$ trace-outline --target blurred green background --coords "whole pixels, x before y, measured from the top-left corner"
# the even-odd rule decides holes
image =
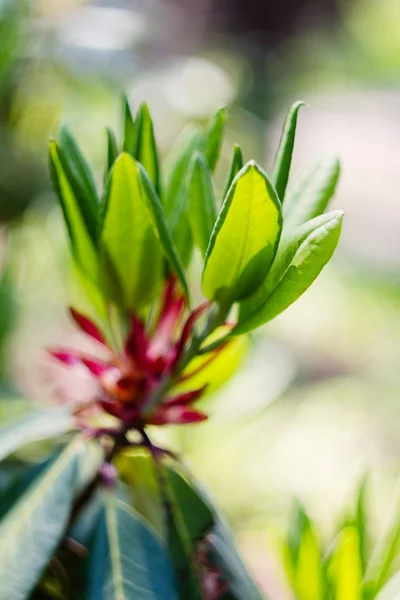
[[[335,204],[346,212],[342,241],[334,259],[306,295],[278,319],[255,334],[245,366],[221,393],[207,400],[212,417],[207,424],[173,431],[168,437],[230,517],[246,561],[271,598],[289,599],[274,550],[294,497],[300,498],[327,537],[343,510],[351,505],[354,492],[365,472],[370,476],[372,524],[380,532],[397,501],[400,469],[400,253],[400,2],[396,0],[286,0],[276,3],[253,0],[140,0],[85,2],[81,0],[0,0],[0,253],[2,265],[0,288],[0,419],[5,422],[31,402],[62,401],[91,395],[91,379],[82,372],[73,375],[50,361],[44,350],[48,345],[82,342],[67,319],[65,306],[76,298],[67,255],[65,235],[47,173],[47,141],[66,122],[101,179],[106,146],[105,125],[117,125],[120,91],[126,90],[134,107],[147,99],[154,117],[158,142],[166,152],[187,121],[204,121],[219,105],[228,104],[230,114],[221,171],[229,164],[232,143],[240,141],[246,158],[256,158],[268,172],[277,143],[284,114],[295,99],[305,100],[309,106],[300,113],[294,173],[320,156],[336,154],[341,158],[343,172]]]

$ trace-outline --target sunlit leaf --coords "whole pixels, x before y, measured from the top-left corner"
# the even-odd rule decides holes
[[[208,395],[214,392],[227,382],[234,374],[243,362],[249,347],[249,340],[248,336],[239,336],[231,339],[222,349],[215,349],[203,355],[194,358],[183,372],[182,376],[185,379],[174,388],[174,393],[181,393],[194,389],[199,389],[207,386],[204,395]],[[225,326],[221,326],[211,335],[204,341],[204,347],[229,334],[231,327]]]
[[[218,110],[210,121],[205,132],[204,147],[204,152],[209,166],[212,171],[214,171],[218,161],[222,145],[227,113],[226,107],[223,107]]]
[[[359,536],[356,526],[346,526],[341,533],[337,547],[335,551],[333,572],[335,576],[335,600],[362,600],[362,566],[360,556]]]
[[[289,238],[283,241],[282,250],[277,257],[276,265],[258,292],[247,301],[242,303],[240,309],[239,322],[233,333],[238,334],[249,331],[271,320],[287,308],[304,293],[317,277],[332,256],[337,245],[340,235],[343,213],[338,210],[328,215],[324,215],[313,220],[303,226]]]
[[[309,520],[305,520],[303,527],[298,552],[295,574],[295,581],[296,597],[300,600],[324,600],[323,587],[323,571],[321,551],[318,540]]]
[[[323,213],[326,209],[328,204],[335,192],[340,174],[340,164],[337,158],[327,158],[318,162],[305,172],[299,178],[293,185],[288,188],[283,206],[284,225],[286,229],[291,229]]]
[[[266,175],[254,162],[249,162],[237,175],[223,204],[212,233],[207,253],[202,282],[203,292],[207,298],[216,300],[222,304],[228,304],[244,298],[254,292],[265,278],[274,257],[280,237],[282,222],[280,204],[275,192]]]
[[[186,184],[187,188],[188,199],[187,204],[189,221],[193,237],[203,256],[205,256],[213,227],[216,219],[216,208],[211,173],[206,161],[201,153],[196,152],[193,157],[190,167]]]
[[[283,201],[289,177],[290,170],[294,146],[296,128],[299,109],[304,105],[304,102],[296,102],[290,109],[284,123],[283,129],[277,152],[274,160],[272,180],[275,186],[279,199]]]
[[[49,158],[50,172],[54,188],[60,203],[70,240],[73,254],[82,269],[92,278],[97,278],[98,261],[95,242],[97,225],[97,216],[93,209],[92,203],[88,202],[85,194],[81,194],[65,169],[66,161],[62,149],[52,140],[49,149]]]
[[[0,583],[1,597],[5,599],[25,600],[39,579],[52,554],[61,540],[70,515],[72,504],[76,496],[88,481],[89,472],[82,465],[88,458],[82,440],[79,438],[71,443],[50,466],[33,484],[1,521],[0,526]],[[92,462],[90,477],[94,475]]]
[[[114,491],[105,492],[105,507],[100,516],[94,543],[92,548],[90,585],[87,598],[91,600],[136,600],[140,599],[157,600],[177,600],[175,588],[174,574],[166,550],[140,515],[125,502]]]
[[[153,186],[158,194],[160,194],[160,182],[159,161],[157,148],[154,133],[154,127],[147,103],[143,103],[140,107],[136,118],[137,138],[137,149],[135,158],[142,164],[146,171]]]
[[[117,159],[111,172],[104,200],[100,251],[101,263],[101,272],[106,290],[112,299],[117,289],[123,295],[116,299],[122,303],[125,309],[139,309],[152,300],[158,293],[162,277],[162,255],[160,245],[155,235],[147,201],[143,194],[138,165],[130,155],[123,153]]]

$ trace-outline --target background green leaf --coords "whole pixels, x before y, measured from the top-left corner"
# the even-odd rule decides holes
[[[239,145],[235,144],[233,154],[231,166],[230,171],[223,195],[223,198],[225,198],[228,192],[231,185],[237,174],[242,168],[244,163],[243,159],[243,155],[241,149]]]

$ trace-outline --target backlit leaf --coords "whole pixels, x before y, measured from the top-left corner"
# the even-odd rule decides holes
[[[241,304],[238,325],[234,330],[234,334],[240,334],[251,330],[269,321],[285,310],[307,290],[333,255],[339,239],[341,228],[343,213],[338,210],[310,221],[293,233],[293,238],[290,237],[283,241],[282,249],[277,256],[276,267],[273,267],[265,282],[257,293],[247,301]]]
[[[254,292],[265,278],[274,257],[280,237],[282,222],[280,204],[275,192],[266,175],[254,162],[249,162],[237,175],[223,204],[213,230],[207,252],[202,284],[204,294],[207,298],[216,300],[222,304],[228,304],[244,298]]]

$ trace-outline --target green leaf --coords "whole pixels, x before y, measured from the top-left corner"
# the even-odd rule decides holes
[[[362,600],[362,567],[360,555],[359,536],[356,526],[348,526],[343,529],[340,535],[337,549],[333,558],[333,570],[335,582],[335,600]]]
[[[367,525],[366,502],[366,489],[367,481],[365,477],[358,489],[357,499],[355,524],[358,532],[359,546],[359,552],[363,575],[365,574],[367,566],[367,554],[368,534]]]
[[[228,590],[223,597],[235,600],[262,600],[261,595],[238,554],[235,548],[235,542],[226,524],[207,495],[187,473],[184,474],[176,469],[170,469],[168,472],[169,480],[173,488],[175,500],[179,506],[184,522],[193,542],[197,542],[206,536],[211,564],[220,569],[225,579],[228,583]]]
[[[159,196],[160,194],[160,182],[159,161],[157,148],[154,133],[154,128],[147,103],[143,103],[140,107],[136,119],[136,124],[138,140],[137,145],[137,150],[135,158],[142,164],[146,171],[152,184]]]
[[[87,599],[92,600],[175,600],[177,596],[175,589],[174,574],[166,551],[150,528],[139,514],[113,492],[105,492],[105,509],[101,514],[93,546],[91,563],[92,569]]]
[[[286,118],[283,129],[277,153],[274,160],[272,180],[275,186],[279,199],[283,201],[289,177],[290,170],[294,145],[298,114],[299,110],[305,103],[303,102],[296,102],[290,109]]]
[[[244,163],[243,159],[243,155],[241,149],[239,145],[235,144],[234,149],[230,172],[228,178],[223,196],[225,198],[233,181],[238,173],[242,168]]]
[[[327,215],[323,215],[307,223],[293,232],[292,236],[283,240],[282,249],[278,253],[270,273],[258,292],[247,301],[241,304],[238,324],[234,330],[234,334],[241,334],[252,330],[266,323],[281,313],[300,297],[314,281],[332,256],[339,240],[343,215],[341,211],[335,211]]]
[[[211,171],[214,171],[220,154],[227,115],[227,111],[226,107],[223,107],[218,110],[210,121],[205,132],[204,143],[204,153]]]
[[[73,187],[78,198],[82,198],[82,210],[87,212],[86,222],[94,242],[96,238],[96,227],[99,199],[98,195],[91,171],[74,139],[66,127],[62,127],[60,138],[60,144],[66,161],[64,166]]]
[[[160,464],[159,469],[162,474],[162,487],[161,491],[163,502],[166,512],[167,544],[172,563],[174,567],[177,578],[178,596],[179,600],[185,600],[189,598],[192,600],[203,600],[203,596],[200,579],[200,570],[195,558],[196,547],[187,525],[188,521],[183,512],[184,507],[181,503],[181,498],[176,495],[176,490],[170,482],[170,475],[164,470],[164,466]]]
[[[319,215],[323,214],[327,207],[329,202],[334,194],[340,175],[340,164],[337,158],[328,158],[318,162],[300,176],[299,180],[294,182],[293,186],[289,186],[283,206],[284,228],[291,229]]]
[[[168,227],[182,264],[186,267],[189,263],[192,255],[193,245],[193,240],[191,235],[187,213],[186,177],[193,152],[201,146],[201,136],[199,130],[188,126],[179,137],[169,159],[168,175],[167,179],[166,192],[164,200],[165,211]]]
[[[124,127],[123,138],[123,151],[128,153],[135,157],[136,153],[137,133],[135,122],[130,107],[129,101],[126,94],[123,94],[122,98],[123,110],[123,123]]]
[[[86,469],[85,465],[87,448],[79,437],[69,445],[54,463],[39,477],[0,523],[0,583],[1,597],[5,599],[25,600],[40,578],[43,571],[64,534],[74,499],[88,480],[88,472],[83,473],[82,468]],[[91,477],[95,474],[92,468]]]
[[[205,257],[212,230],[216,219],[216,208],[211,173],[204,157],[201,153],[196,152],[193,157],[190,165],[187,182],[187,188],[188,198],[187,202],[189,222],[193,237],[203,256]]]
[[[104,179],[107,181],[108,175],[111,170],[114,163],[119,153],[118,146],[115,134],[110,128],[106,128],[107,142],[107,159],[105,175]]]
[[[54,409],[45,409],[32,411],[16,421],[13,421],[0,428],[0,461],[26,444],[55,437],[73,429],[74,425],[74,421],[70,409],[63,407]]]
[[[384,538],[379,546],[375,550],[373,555],[369,563],[365,576],[364,582],[365,598],[368,600],[375,597],[378,592],[382,589],[388,579],[395,560],[397,556],[400,545],[400,513],[398,513],[395,520],[388,533]]]
[[[206,261],[203,273],[203,292],[207,298],[216,300],[222,304],[227,304],[240,300],[254,292],[265,278],[275,255],[280,236],[282,224],[280,204],[275,192],[266,175],[254,162],[249,162],[237,175],[225,199],[213,230],[207,252]]]
[[[324,600],[323,587],[323,568],[321,552],[318,540],[309,520],[304,523],[297,559],[297,566],[295,574],[295,583],[296,597],[299,600]]]
[[[76,184],[75,180],[71,175],[62,149],[52,140],[49,147],[49,160],[50,172],[54,188],[62,209],[74,257],[84,271],[92,278],[97,278],[98,261],[95,241],[97,224],[97,217],[87,197]]]
[[[104,199],[100,248],[101,272],[106,292],[113,300],[121,303],[125,309],[140,309],[156,297],[159,291],[162,278],[162,256],[160,246],[153,229],[152,217],[149,213],[147,200],[143,195],[138,165],[130,155],[123,153],[117,159],[111,172]],[[115,297],[116,291],[122,295]]]
[[[155,234],[159,241],[160,245],[169,264],[181,283],[183,289],[188,301],[190,296],[183,267],[175,247],[168,228],[166,219],[162,205],[150,181],[146,172],[139,163],[139,169],[142,193],[147,203],[148,212]]]

